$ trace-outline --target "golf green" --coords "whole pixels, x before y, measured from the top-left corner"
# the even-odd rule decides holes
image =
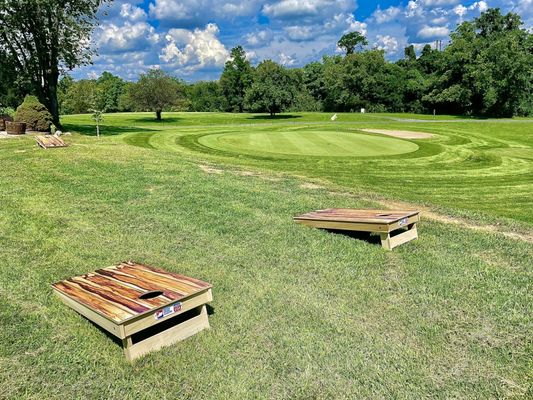
[[[410,141],[373,134],[356,133],[347,131],[333,131],[301,129],[295,130],[279,130],[220,133],[203,136],[197,141],[204,146],[215,149],[238,153],[252,154],[256,155],[261,153],[306,156],[329,156],[350,157],[373,156],[388,156],[418,151],[418,146]]]

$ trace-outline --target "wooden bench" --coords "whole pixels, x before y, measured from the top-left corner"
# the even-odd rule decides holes
[[[382,245],[385,249],[390,250],[397,246],[417,238],[417,223],[419,220],[419,211],[401,211],[342,209],[326,209],[311,212],[295,217],[294,220],[298,223],[317,228],[333,230],[339,230],[356,231],[376,233],[380,235]]]
[[[45,149],[49,148],[68,147],[68,146],[64,141],[64,140],[60,138],[53,135],[36,135],[35,138],[36,141],[39,146]]]
[[[117,265],[55,283],[52,286],[55,293],[64,303],[107,331],[122,340],[126,358],[131,361],[147,353],[175,343],[209,327],[206,304],[212,300],[211,284],[196,279],[133,262],[126,262]]]

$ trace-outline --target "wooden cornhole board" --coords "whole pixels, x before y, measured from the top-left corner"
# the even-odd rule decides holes
[[[397,246],[417,238],[417,223],[419,220],[419,211],[362,210],[352,209],[326,209],[311,212],[295,217],[294,220],[299,223],[312,227],[325,229],[369,232],[378,233],[381,238],[381,243],[384,248],[390,250]]]
[[[96,324],[122,340],[126,358],[131,361],[145,354],[189,337],[200,331],[209,327],[206,304],[212,300],[211,284],[193,278],[132,262],[126,262],[118,265],[98,270],[94,272],[60,281],[52,285],[55,293],[64,303]]]
[[[36,140],[38,145],[45,149],[50,148],[64,147],[68,147],[68,145],[60,138],[53,135],[37,135],[36,134],[35,139]]]

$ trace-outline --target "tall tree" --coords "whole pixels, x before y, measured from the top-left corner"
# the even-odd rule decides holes
[[[160,69],[151,69],[146,73],[141,75],[138,82],[130,87],[130,97],[135,104],[137,109],[148,111],[154,111],[159,122],[162,118],[162,112],[176,105],[180,97],[182,86],[178,80],[170,76]]]
[[[357,49],[363,49],[361,48],[369,43],[366,38],[361,32],[355,31],[343,35],[338,42],[337,45],[341,48],[345,50],[347,55],[353,54]]]
[[[246,91],[246,103],[251,110],[262,112],[266,111],[272,116],[288,108],[293,102],[295,95],[295,88],[291,76],[285,68],[270,60],[267,60],[260,63],[257,67],[254,74],[253,85]]]
[[[519,16],[512,13],[502,15],[499,9],[490,9],[472,22],[464,22],[451,34],[451,44],[443,51],[443,58],[430,93],[424,97],[425,101],[444,112],[461,113],[489,116],[504,117],[527,113],[527,104],[531,104],[530,98],[533,88],[533,58],[531,33],[521,28],[522,22]]]
[[[97,22],[96,14],[100,5],[110,0],[1,0],[0,5],[0,48],[13,58],[18,74],[26,76],[32,83],[39,98],[47,107],[51,113],[55,124],[59,126],[59,111],[57,95],[58,80],[61,66],[69,70],[77,66],[89,63],[94,50],[90,46],[90,35]]]
[[[240,45],[231,50],[230,59],[226,63],[220,79],[220,84],[227,103],[227,111],[238,112],[243,112],[244,108],[244,103],[246,90],[249,89],[252,83],[252,76],[253,70],[249,61],[247,60],[245,51]]]

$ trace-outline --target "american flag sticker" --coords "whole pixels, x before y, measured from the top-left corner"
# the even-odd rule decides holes
[[[180,311],[182,307],[182,303],[178,302],[166,307],[162,309],[156,311],[154,315],[155,319],[158,320]]]

